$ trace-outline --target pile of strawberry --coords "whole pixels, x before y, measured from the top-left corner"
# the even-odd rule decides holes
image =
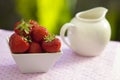
[[[61,44],[60,40],[53,35],[50,34],[47,30],[47,29],[39,25],[36,21],[32,20],[27,21],[29,22],[23,20],[18,22],[14,25],[14,33],[10,36],[9,40],[9,44],[10,48],[13,53],[44,53],[49,52],[47,53],[59,52],[60,50]]]

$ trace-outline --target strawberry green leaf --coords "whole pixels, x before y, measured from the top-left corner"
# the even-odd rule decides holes
[[[23,19],[20,24],[15,28],[18,29],[21,31],[23,31],[27,34],[29,34],[30,30],[30,26],[31,28],[32,26],[29,22],[25,22]]]
[[[54,34],[50,34],[44,37],[45,42],[50,42],[54,40],[55,39],[55,35]]]
[[[29,42],[33,42],[32,41],[30,36],[25,36],[27,37],[23,37],[25,41]]]

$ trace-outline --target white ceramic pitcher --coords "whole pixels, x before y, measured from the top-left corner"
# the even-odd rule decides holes
[[[111,29],[109,23],[105,17],[106,14],[108,10],[106,8],[102,7],[97,7],[95,8],[81,12],[77,13],[73,19],[72,19],[70,23],[67,23],[61,28],[60,35],[64,43],[68,46],[74,51],[78,54],[85,56],[96,56],[100,54],[104,49],[108,42],[109,42],[111,34]],[[65,32],[67,31],[67,39],[69,40],[66,40],[65,36]]]

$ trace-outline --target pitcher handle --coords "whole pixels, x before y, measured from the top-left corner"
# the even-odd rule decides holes
[[[70,27],[75,26],[71,23],[67,23],[63,25],[60,31],[60,36],[62,40],[67,46],[71,48],[71,44],[68,42],[67,41],[65,38],[65,33],[68,29]]]

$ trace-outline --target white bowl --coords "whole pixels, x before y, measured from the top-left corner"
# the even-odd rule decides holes
[[[9,48],[9,49],[11,53],[11,54],[19,68],[22,73],[31,73],[42,72],[46,72],[53,66],[60,56],[61,56],[62,52],[50,53],[22,53],[16,54],[11,52],[10,47]],[[7,38],[7,42],[8,44],[8,40]]]
[[[56,61],[57,61],[61,54],[61,52],[57,52],[59,53],[32,53],[24,54],[26,53],[22,54],[13,54],[12,52],[12,55],[21,72],[24,73],[29,73],[42,72],[46,72],[50,69],[49,68],[53,66]]]

